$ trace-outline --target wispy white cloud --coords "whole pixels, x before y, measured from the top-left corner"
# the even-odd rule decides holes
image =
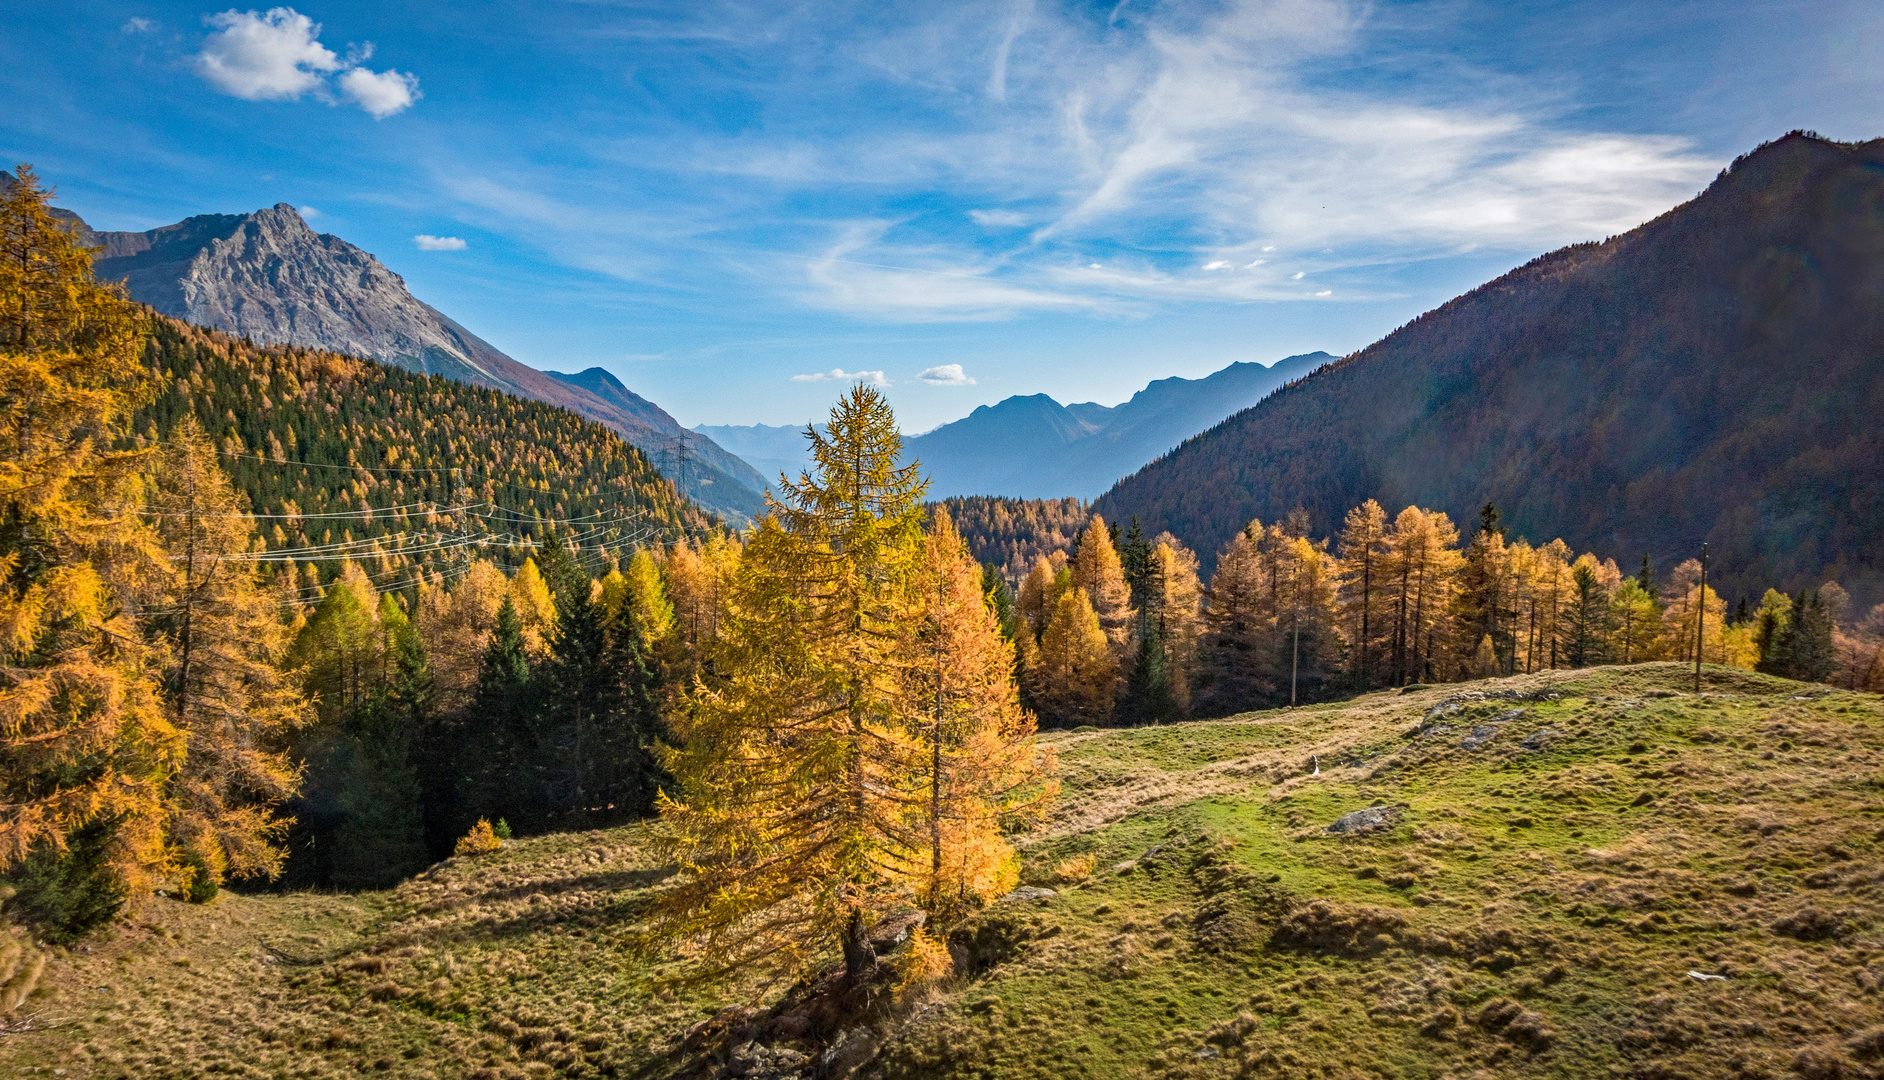
[[[442,237],[425,234],[421,234],[412,238],[415,244],[421,251],[452,251],[465,250],[468,246],[466,241],[457,237]]]
[[[297,208],[298,212],[303,219],[310,221],[321,216],[321,211],[317,208],[310,205],[304,205]]]
[[[264,12],[230,10],[204,17],[212,30],[193,59],[195,72],[216,89],[231,96],[252,101],[296,100],[310,96],[333,103],[335,90],[378,120],[405,110],[419,97],[417,76],[394,71],[374,72],[360,65],[373,53],[371,42],[360,46],[344,59],[320,43],[321,24],[289,7],[277,7]]]
[[[883,370],[870,370],[846,372],[839,368],[835,368],[830,371],[796,375],[791,377],[791,381],[812,383],[827,382],[841,382],[856,383],[879,388],[888,387],[890,383]]]
[[[738,57],[724,90],[777,105],[733,136],[684,123],[595,139],[586,149],[624,175],[667,174],[633,190],[685,190],[687,196],[630,200],[601,180],[478,167],[440,170],[449,188],[479,204],[495,226],[527,233],[558,259],[666,292],[717,295],[729,276],[785,302],[895,322],[1004,319],[1035,311],[1132,317],[1161,302],[1302,300],[1311,273],[1348,301],[1398,288],[1379,268],[1470,251],[1527,253],[1627,230],[1693,193],[1720,166],[1680,137],[1591,131],[1561,90],[1445,64],[1425,65],[1407,79],[1356,75],[1393,60],[1404,21],[1363,0],[1179,0],[1102,12],[1001,0],[881,8],[861,23],[850,8],[790,9],[725,0],[657,24],[631,17],[607,33],[643,42],[688,41]],[[893,222],[872,217],[884,206],[917,207]]]
[[[135,33],[147,33],[156,29],[157,23],[150,19],[142,17],[131,17],[121,28],[121,32],[128,34]]]
[[[968,212],[968,216],[978,224],[992,228],[1014,228],[1030,224],[1034,219],[1025,214],[1013,211],[973,209]]]
[[[969,386],[976,385],[976,380],[966,374],[962,365],[957,363],[930,367],[918,373],[917,378],[927,384],[945,386]]]

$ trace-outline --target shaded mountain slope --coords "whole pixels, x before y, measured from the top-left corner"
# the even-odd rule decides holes
[[[1110,519],[1137,513],[1147,533],[1169,528],[1209,558],[1252,517],[1272,520],[1299,505],[1309,508],[1317,531],[1338,527],[1345,510],[1371,497],[1393,510],[1415,502],[1468,521],[1486,500],[1497,504],[1513,534],[1554,537],[1631,562],[1645,551],[1664,567],[1711,544],[1716,578],[1729,601],[1776,581],[1791,589],[1835,576],[1865,603],[1884,597],[1884,304],[1884,141],[1845,145],[1795,133],[1742,158],[1697,198],[1624,235],[1554,251],[1417,319],[1374,345],[1314,373],[1190,441],[1113,487],[1094,506]]]
[[[291,204],[282,203],[247,214],[205,214],[145,232],[95,232],[71,211],[57,211],[96,252],[94,269],[101,280],[124,280],[133,299],[186,322],[247,337],[262,345],[288,344],[368,358],[424,374],[434,374],[566,408],[607,425],[652,456],[670,447],[684,429],[662,410],[615,383],[615,393],[599,394],[518,362],[411,294],[402,278],[369,253],[332,235],[314,233]],[[687,477],[687,494],[701,504],[738,520],[757,510],[762,484],[725,451],[700,446],[707,468]],[[0,191],[15,183],[11,175],[0,171]]]

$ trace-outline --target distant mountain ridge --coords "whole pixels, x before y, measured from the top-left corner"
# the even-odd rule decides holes
[[[1087,402],[1064,407],[1048,395],[1017,396],[975,410],[967,418],[905,440],[905,455],[922,462],[932,479],[930,497],[996,495],[1019,498],[1091,498],[1194,435],[1258,401],[1278,387],[1334,359],[1324,351],[1287,357],[1270,366],[1246,362],[1234,363],[1201,379],[1167,378],[1154,381],[1115,408]]]
[[[609,377],[601,393],[589,371],[574,377],[541,372],[509,357],[411,293],[402,278],[369,253],[332,235],[315,233],[291,204],[280,203],[248,214],[205,214],[145,232],[97,232],[71,211],[55,210],[96,253],[95,270],[101,280],[124,280],[132,298],[170,316],[266,344],[287,344],[373,359],[419,373],[436,374],[566,408],[611,427],[651,457],[668,453],[684,430],[671,416]],[[765,482],[742,461],[706,440],[693,447],[701,467],[689,470],[685,494],[706,507],[739,520],[758,511]],[[16,179],[0,170],[0,190],[10,189]]]
[[[1884,596],[1884,270],[1884,140],[1844,145],[1796,132],[1739,159],[1698,197],[1623,235],[1554,251],[1417,319],[1383,339],[1226,420],[1120,482],[1094,504],[1109,520],[1137,514],[1146,533],[1169,528],[1208,561],[1251,517],[1271,521],[1303,505],[1318,531],[1338,529],[1346,510],[1372,497],[1393,513],[1410,503],[1443,510],[1467,527],[1484,502],[1497,504],[1509,533],[1604,552],[1630,564],[1644,552],[1664,569],[1710,545],[1714,579],[1730,604],[1775,582],[1791,590],[1836,578],[1863,604]]]
[[[1320,351],[1283,358],[1271,366],[1239,361],[1200,379],[1173,377],[1153,381],[1120,406],[1106,406],[1091,402],[1063,405],[1047,394],[1017,395],[975,409],[968,417],[905,439],[905,458],[919,461],[931,479],[931,499],[978,495],[1032,499],[1089,498],[1196,434],[1335,357]],[[699,425],[692,430],[712,437],[773,481],[781,470],[793,478],[809,462],[803,426]]]

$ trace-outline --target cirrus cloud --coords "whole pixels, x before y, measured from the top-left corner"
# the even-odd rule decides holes
[[[420,96],[417,76],[390,70],[376,73],[360,65],[373,53],[371,42],[361,46],[345,59],[320,43],[321,24],[289,7],[276,7],[264,12],[231,10],[204,17],[211,30],[193,60],[196,74],[224,94],[249,101],[289,101],[311,96],[333,104],[335,91],[378,120],[408,109]]]

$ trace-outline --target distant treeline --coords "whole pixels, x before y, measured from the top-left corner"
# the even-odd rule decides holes
[[[1197,556],[1168,532],[1147,540],[1133,521],[1123,537],[1094,515],[1070,556],[1059,549],[1039,558],[1012,600],[991,565],[989,588],[1011,607],[1024,697],[1047,724],[1147,723],[1328,699],[1379,688],[1656,659],[1702,660],[1857,688],[1884,688],[1884,605],[1856,613],[1835,581],[1789,596],[1770,589],[1757,607],[1743,601],[1733,613],[1702,578],[1699,560],[1685,561],[1662,577],[1647,562],[1626,577],[1613,560],[1575,553],[1559,539],[1540,546],[1506,536],[1489,504],[1468,542],[1445,514],[1410,506],[1391,518],[1372,500],[1350,512],[1336,537],[1313,539],[1304,513],[1267,524],[1253,520],[1220,551],[1207,588],[1199,578]]]

